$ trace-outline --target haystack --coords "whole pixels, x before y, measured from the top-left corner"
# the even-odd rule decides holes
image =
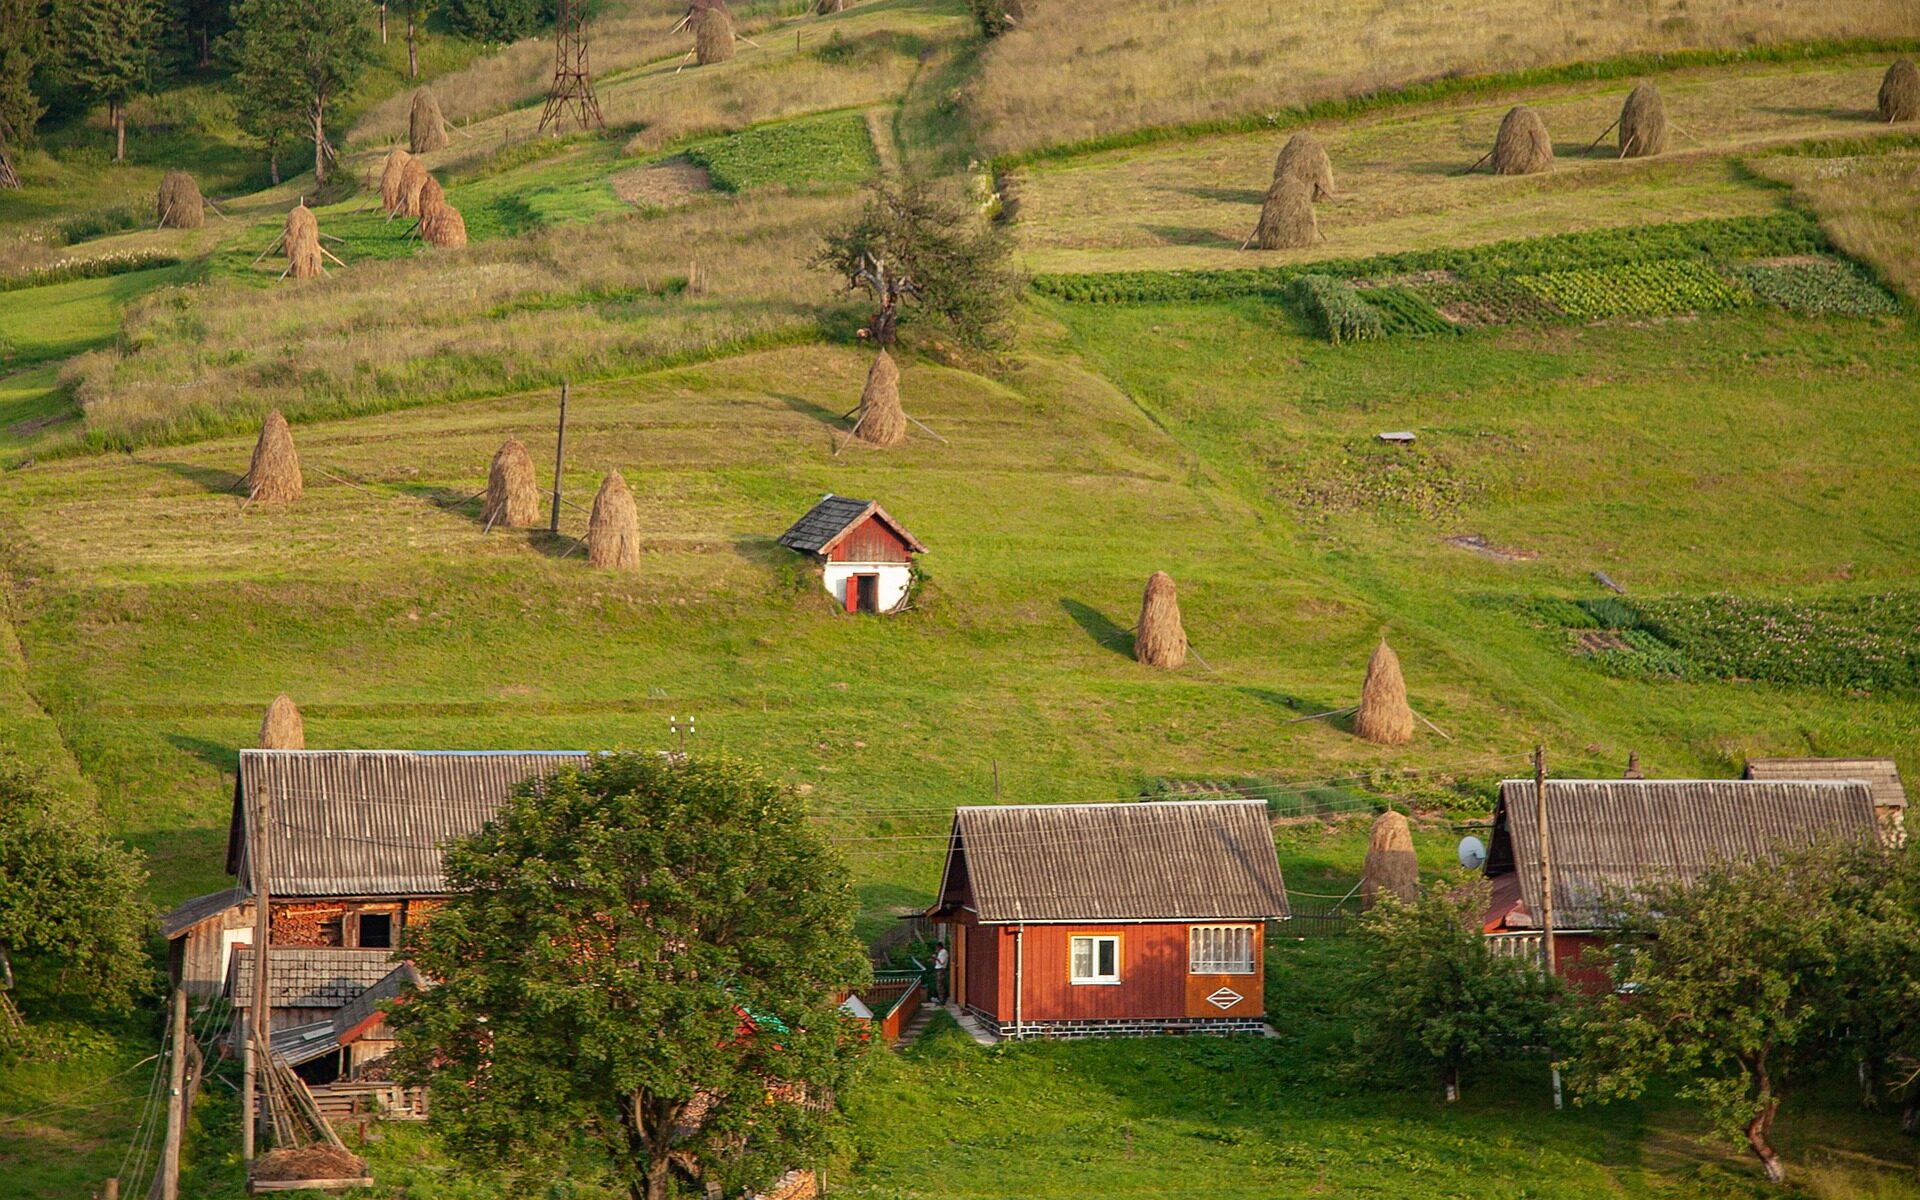
[[[1407,817],[1396,811],[1389,810],[1381,813],[1373,822],[1365,858],[1361,893],[1363,906],[1370,909],[1383,895],[1392,895],[1404,903],[1412,904],[1417,897],[1419,871]]]
[[[1546,170],[1554,164],[1552,144],[1543,120],[1535,110],[1526,106],[1515,106],[1506,114],[1499,128],[1491,155],[1492,170],[1499,175],[1524,175]]]
[[[636,505],[632,494],[619,471],[613,470],[608,473],[595,497],[591,510],[587,542],[589,563],[598,567],[633,568],[639,564],[639,540]]]
[[[420,218],[423,224],[442,207],[446,205],[444,189],[434,177],[428,173],[415,195],[414,212],[410,214]]]
[[[700,10],[694,17],[692,22],[695,39],[695,56],[699,65],[708,65],[728,61],[735,56],[735,32],[732,19],[724,7],[708,7]]]
[[[1620,157],[1650,157],[1664,153],[1668,143],[1668,126],[1663,100],[1657,88],[1649,81],[1642,81],[1631,91],[1622,108],[1618,123],[1617,134]]]
[[[1414,717],[1408,704],[1404,680],[1397,657],[1383,638],[1369,660],[1361,700],[1353,720],[1353,730],[1359,737],[1383,745],[1403,745],[1411,739]]]
[[[263,424],[244,482],[250,501],[265,503],[298,501],[303,494],[303,482],[300,465],[288,424],[278,409],[269,413]]]
[[[449,142],[444,116],[437,98],[429,88],[421,87],[413,93],[409,121],[409,149],[415,155],[444,149]]]
[[[265,1152],[256,1158],[250,1170],[250,1178],[256,1181],[333,1180],[364,1178],[367,1173],[367,1165],[363,1159],[326,1143],[315,1144],[294,1148],[278,1148]]]
[[[317,221],[311,210],[302,203],[288,213],[283,230],[282,248],[288,262],[287,274],[300,279],[316,277],[324,273]]]
[[[1135,632],[1134,657],[1140,664],[1177,670],[1184,665],[1189,650],[1181,619],[1174,581],[1165,571],[1156,571],[1150,577],[1144,590],[1140,616]]]
[[[202,227],[204,219],[204,199],[193,177],[184,171],[170,170],[164,174],[157,191],[155,212],[160,227],[189,229]]]
[[[1279,178],[1272,184],[1264,201],[1258,223],[1249,243],[1256,248],[1265,250],[1303,248],[1311,246],[1318,236],[1317,224],[1312,204],[1313,186],[1295,175],[1290,174]]]
[[[1913,60],[1904,58],[1895,62],[1887,71],[1878,94],[1878,109],[1880,117],[1890,123],[1920,120],[1920,69]]]
[[[443,203],[423,225],[422,235],[426,243],[432,246],[444,248],[464,247],[468,241],[464,219],[459,211],[451,205]]]
[[[399,215],[418,218],[421,214],[420,199],[422,191],[432,179],[422,163],[410,155],[402,166],[398,190],[399,202],[393,211]]]
[[[381,204],[382,210],[390,214],[404,208],[403,185],[407,164],[414,162],[413,156],[403,148],[395,147],[388,155],[383,168],[380,184]]]
[[[844,11],[845,5],[845,0],[814,0],[813,11],[816,15],[833,15]]]
[[[886,349],[881,347],[870,368],[862,393],[853,435],[866,444],[884,448],[896,446],[905,440],[906,419],[901,405],[898,388],[899,374],[896,364]]]
[[[303,721],[295,703],[283,692],[268,707],[263,718],[258,738],[259,748],[271,750],[302,750],[306,748]]]
[[[538,524],[540,513],[539,494],[535,480],[533,463],[525,446],[517,439],[509,439],[493,457],[489,471],[483,519],[488,527],[499,526],[511,528],[529,527]]]
[[[1311,200],[1330,199],[1334,193],[1334,182],[1330,159],[1325,149],[1310,133],[1302,131],[1293,135],[1277,156],[1273,176],[1275,182],[1290,175],[1311,186]]]

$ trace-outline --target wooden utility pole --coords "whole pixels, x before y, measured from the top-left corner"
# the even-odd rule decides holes
[[[256,910],[254,942],[251,952],[254,960],[253,985],[247,1034],[249,1048],[258,1047],[258,1052],[267,1056],[268,1062],[255,1064],[254,1077],[256,1088],[250,1088],[244,1102],[243,1113],[247,1125],[246,1150],[252,1151],[252,1124],[256,1118],[258,1097],[257,1086],[263,1071],[271,1071],[270,1045],[271,1025],[269,998],[270,972],[270,839],[266,833],[270,811],[269,799],[263,789],[256,798],[253,835],[250,851],[250,867]]]
[[[250,1164],[255,1156],[255,1117],[253,1108],[256,1080],[256,1070],[250,1029],[251,1025],[249,1017],[242,1013],[239,1018],[239,1031],[242,1047],[242,1097],[243,1103],[242,1138],[243,1163]]]
[[[1534,777],[1537,808],[1537,830],[1541,860],[1541,885],[1542,910],[1539,916],[1543,939],[1543,960],[1550,975],[1557,971],[1557,953],[1555,945],[1553,917],[1553,883],[1551,845],[1545,779],[1544,747],[1537,744],[1534,753]]]
[[[560,530],[561,490],[564,455],[564,446],[569,390],[569,383],[563,380],[561,390],[555,465],[550,522],[550,534],[557,536]]]
[[[185,1073],[187,1041],[187,999],[183,986],[176,986],[173,993],[172,1016],[172,1055],[169,1074],[168,1118],[163,1146],[158,1184],[158,1200],[178,1200],[178,1190],[181,1146],[185,1115]]]

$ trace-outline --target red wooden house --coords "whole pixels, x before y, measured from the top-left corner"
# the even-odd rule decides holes
[[[777,540],[779,544],[809,556],[821,565],[823,587],[847,612],[888,613],[899,607],[911,590],[913,574],[912,555],[926,552],[926,547],[875,502],[838,496],[828,493]]]
[[[938,901],[927,914],[951,932],[949,997],[1003,1037],[1071,1037],[1165,1033],[1256,1033],[1264,1030],[1264,933],[1266,923],[1290,915],[1264,802],[1224,801],[965,807],[956,810]]]

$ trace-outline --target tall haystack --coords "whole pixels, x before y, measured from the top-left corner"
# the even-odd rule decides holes
[[[398,215],[418,218],[421,214],[420,195],[432,178],[418,159],[409,155],[401,169],[398,190],[399,201],[394,211]]]
[[[1252,246],[1265,250],[1303,248],[1311,246],[1319,235],[1312,203],[1313,185],[1292,173],[1276,178],[1267,193],[1256,228],[1250,240]]]
[[[283,230],[283,250],[289,262],[285,273],[297,278],[312,278],[324,274],[317,219],[311,210],[302,203],[289,212]]]
[[[1330,159],[1325,149],[1312,134],[1302,131],[1293,135],[1277,156],[1273,176],[1275,182],[1290,175],[1308,184],[1312,190],[1310,198],[1316,201],[1331,198],[1334,193],[1334,182]]]
[[[1889,123],[1912,121],[1920,118],[1920,69],[1912,59],[1903,58],[1893,63],[1886,73],[1878,95],[1878,109],[1880,117]]]
[[[540,517],[540,497],[535,480],[533,463],[525,446],[517,439],[509,439],[493,457],[489,471],[483,519],[488,527],[522,528],[537,525]]]
[[[303,495],[303,480],[299,460],[287,421],[276,408],[265,418],[244,482],[250,501],[265,503],[298,501]]]
[[[429,87],[421,87],[413,93],[409,121],[409,149],[415,155],[444,149],[449,142],[444,116],[437,98]]]
[[[437,179],[429,173],[424,179],[415,195],[414,210],[412,214],[424,222],[446,204],[444,189]]]
[[[811,8],[816,15],[833,15],[844,11],[845,5],[845,0],[815,0]]]
[[[381,206],[384,211],[390,214],[405,208],[403,186],[407,164],[413,162],[413,156],[406,150],[396,146],[388,155],[383,168],[380,184]]]
[[[636,503],[620,472],[613,470],[608,473],[595,497],[591,510],[587,542],[589,563],[598,567],[633,568],[639,564],[639,540]]]
[[[422,237],[428,245],[443,248],[454,248],[467,246],[467,232],[462,214],[451,205],[443,202],[431,214],[423,216]]]
[[[1491,155],[1492,170],[1499,175],[1523,175],[1543,171],[1552,166],[1554,158],[1552,144],[1543,120],[1535,110],[1526,106],[1515,106],[1506,114],[1499,128]]]
[[[871,365],[862,393],[853,435],[866,444],[884,448],[896,446],[905,440],[906,421],[899,395],[899,372],[893,359],[885,348],[881,348]]]
[[[273,750],[302,750],[306,748],[303,720],[297,707],[287,694],[281,693],[271,703],[264,714],[258,738],[259,748]]]
[[[695,40],[695,56],[699,65],[708,65],[728,61],[735,56],[735,32],[733,22],[725,7],[706,7],[696,13],[692,21]]]
[[[155,214],[160,227],[189,229],[202,227],[204,220],[204,200],[195,180],[186,171],[170,170],[163,175],[157,191]]]
[[[1669,131],[1663,100],[1657,88],[1649,81],[1642,81],[1633,88],[1623,105],[1618,122],[1617,134],[1620,157],[1652,157],[1663,153],[1667,147]]]
[[[1412,904],[1417,897],[1419,870],[1407,818],[1397,811],[1386,810],[1373,821],[1365,858],[1361,893],[1363,907],[1372,908],[1382,895],[1392,895],[1404,903]]]
[[[1141,664],[1168,669],[1178,669],[1184,665],[1189,650],[1181,619],[1174,581],[1165,571],[1156,571],[1150,576],[1144,591],[1139,621],[1135,630],[1134,658]]]
[[[1412,738],[1414,717],[1408,704],[1405,683],[1397,657],[1383,638],[1371,657],[1367,668],[1361,700],[1353,720],[1353,730],[1359,737],[1383,745],[1403,745]]]

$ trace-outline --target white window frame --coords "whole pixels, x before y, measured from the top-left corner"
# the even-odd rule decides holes
[[[1216,924],[1189,926],[1189,975],[1254,975],[1259,972],[1258,943],[1255,926],[1246,924]],[[1237,940],[1244,937],[1244,956],[1230,960],[1222,955],[1222,942]],[[1226,933],[1237,935],[1233,940],[1217,936]],[[1203,950],[1202,941],[1209,941],[1213,944]]]
[[[1070,935],[1068,948],[1069,982],[1073,985],[1091,985],[1112,986],[1121,984],[1122,940],[1118,934],[1096,935]],[[1077,973],[1077,947],[1082,942],[1091,943],[1091,965],[1094,972],[1083,977]],[[1099,973],[1100,947],[1101,942],[1112,943],[1113,972],[1108,975]]]

